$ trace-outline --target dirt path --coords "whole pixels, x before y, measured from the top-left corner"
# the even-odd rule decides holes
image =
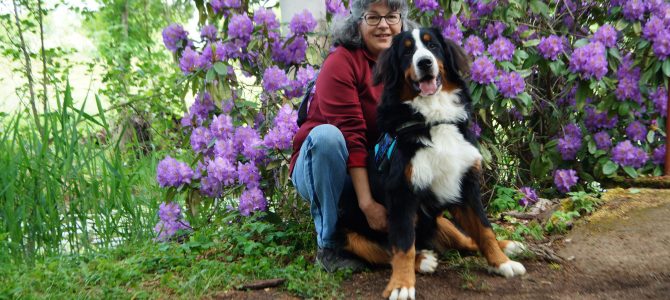
[[[478,299],[500,298],[529,299],[632,299],[637,298],[670,299],[670,190],[641,189],[611,190],[604,196],[605,202],[595,213],[576,225],[570,233],[554,242],[551,247],[558,255],[569,260],[559,265],[536,260],[522,260],[528,271],[527,275],[519,278],[506,279],[488,274],[484,268],[484,260],[475,257],[462,259],[458,265],[441,264],[435,274],[417,276],[417,299],[455,299],[459,298]],[[342,285],[346,298],[379,299],[390,273],[387,268],[355,275]]]

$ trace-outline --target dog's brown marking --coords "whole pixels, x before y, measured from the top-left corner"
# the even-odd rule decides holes
[[[404,102],[413,100],[419,93],[412,87],[412,78],[416,78],[416,74],[414,68],[410,66],[409,68],[405,70],[404,76],[405,80],[401,90],[399,94],[399,99]]]
[[[410,163],[408,163],[404,170],[404,174],[407,181],[407,182],[411,183],[412,181],[413,169],[413,165]]]
[[[424,35],[422,37],[423,42],[428,42],[432,40],[432,36],[430,34],[426,33],[424,33]]]
[[[408,38],[404,40],[404,45],[407,49],[408,48],[412,47],[413,43],[414,42],[410,39]]]
[[[416,258],[414,245],[412,245],[408,251],[404,252],[394,248],[393,251],[393,256],[391,260],[392,270],[392,275],[382,295],[384,298],[388,298],[394,289],[399,289],[404,287],[411,288],[415,286],[415,281],[416,281],[414,264]]]
[[[442,85],[442,90],[447,92],[451,92],[459,88],[459,86],[452,82],[447,79],[447,75],[442,61],[438,60],[437,62],[439,71],[441,75]]]
[[[346,250],[371,263],[376,264],[388,264],[391,260],[391,256],[389,252],[378,244],[371,241],[362,235],[354,232],[349,232],[346,235],[347,244],[346,242],[345,250]]]
[[[509,261],[509,258],[503,253],[492,229],[483,225],[478,216],[471,207],[457,207],[449,210],[450,212],[465,231],[474,241],[479,249],[479,250],[487,260],[489,265],[497,268],[503,263]]]
[[[477,160],[472,167],[473,171],[474,171],[479,174],[483,173],[482,172],[482,164],[481,160]]]
[[[442,252],[448,249],[457,249],[471,251],[478,251],[477,245],[473,239],[464,234],[449,220],[443,217],[438,217],[436,221],[437,223],[437,234],[435,240],[438,249]]]

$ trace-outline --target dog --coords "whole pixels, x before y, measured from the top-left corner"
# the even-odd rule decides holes
[[[506,277],[523,275],[526,271],[522,264],[507,257],[525,251],[523,244],[511,241],[498,241],[486,216],[480,197],[480,180],[482,169],[482,156],[478,149],[476,139],[469,129],[472,105],[467,85],[462,76],[468,72],[469,62],[462,48],[450,40],[445,40],[437,28],[422,28],[399,34],[393,38],[391,47],[383,52],[378,59],[374,78],[375,84],[384,83],[384,89],[377,113],[379,131],[386,133],[385,138],[393,141],[390,147],[383,147],[383,154],[369,155],[368,174],[373,197],[387,208],[388,232],[379,232],[371,229],[356,202],[349,200],[356,195],[349,191],[341,196],[349,201],[340,201],[341,214],[337,226],[343,236],[345,249],[372,264],[391,264],[392,275],[382,295],[391,299],[415,299],[415,272],[432,273],[437,269],[437,258],[435,252],[454,248],[481,252],[488,262],[490,271]],[[449,212],[459,227],[443,216],[445,211]],[[378,163],[380,156],[387,161],[383,164]]]

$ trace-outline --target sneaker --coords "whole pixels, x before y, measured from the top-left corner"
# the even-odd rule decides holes
[[[331,273],[335,272],[339,270],[348,269],[355,273],[363,271],[366,267],[366,264],[352,255],[336,249],[326,248],[319,248],[317,254],[316,259],[316,263],[322,267],[328,272]]]

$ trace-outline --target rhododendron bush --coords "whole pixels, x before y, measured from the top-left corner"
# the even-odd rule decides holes
[[[478,135],[486,162],[486,185],[521,186],[522,206],[537,200],[538,195],[559,194],[582,189],[589,182],[644,175],[660,175],[665,151],[667,99],[667,80],[670,70],[670,5],[661,0],[635,1],[510,0],[484,1],[417,0],[409,3],[412,9],[410,17],[423,25],[439,27],[444,36],[462,46],[472,60],[471,71],[467,74],[474,103],[474,122],[470,128]],[[286,199],[297,199],[288,179],[288,163],[292,138],[297,129],[295,108],[331,45],[322,39],[329,25],[317,27],[318,22],[310,12],[304,11],[295,15],[283,30],[277,17],[278,7],[264,7],[266,1],[226,0],[196,1],[200,18],[200,32],[186,32],[180,24],[172,24],[163,30],[165,48],[174,54],[176,64],[190,85],[196,99],[181,121],[185,136],[183,162],[168,156],[158,164],[157,182],[168,190],[166,202],[173,201],[177,195],[185,195],[191,215],[196,215],[195,201],[205,208],[220,207],[237,210],[244,216],[269,209],[278,212],[289,207]],[[157,230],[171,232],[191,226],[180,217],[181,211],[172,206],[163,206],[175,213],[162,212]],[[327,22],[348,13],[348,1],[326,0]]]

